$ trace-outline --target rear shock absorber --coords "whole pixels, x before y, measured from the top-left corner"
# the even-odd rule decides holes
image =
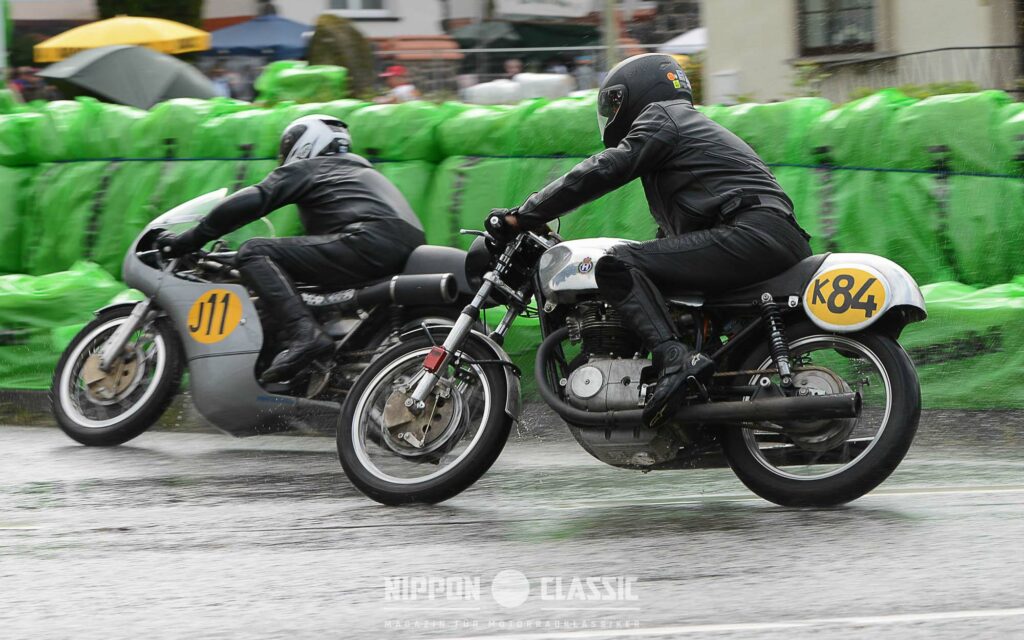
[[[761,295],[760,304],[762,316],[768,330],[770,351],[779,372],[782,388],[792,388],[793,382],[789,348],[785,333],[785,329],[780,310],[772,295],[766,292]]]

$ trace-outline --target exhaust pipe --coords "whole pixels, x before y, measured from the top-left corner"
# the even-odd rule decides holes
[[[673,417],[677,420],[694,423],[713,424],[764,421],[810,420],[858,417],[861,409],[861,395],[857,392],[833,395],[706,403],[681,407]],[[550,386],[546,377],[547,367],[551,351],[568,336],[568,328],[561,328],[546,338],[538,348],[535,364],[535,376],[540,394],[547,404],[567,422],[583,427],[642,427],[642,413],[641,409],[603,412],[590,412],[575,408],[564,402]]]
[[[395,304],[405,306],[452,304],[458,298],[458,286],[456,278],[450,273],[442,274],[408,275],[397,275],[386,281],[357,290],[352,297],[337,304],[344,311],[354,311],[358,309],[366,309],[383,304]]]

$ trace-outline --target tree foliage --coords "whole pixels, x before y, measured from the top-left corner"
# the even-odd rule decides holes
[[[155,17],[167,19],[201,28],[202,24],[202,16],[203,0],[95,0],[99,15],[103,19],[110,18],[120,15]]]
[[[323,14],[318,19],[315,31],[310,43],[308,54],[310,64],[317,65],[321,64],[341,66],[347,68],[350,95],[360,96],[371,90],[375,80],[373,55],[370,43],[348,19],[329,14]]]

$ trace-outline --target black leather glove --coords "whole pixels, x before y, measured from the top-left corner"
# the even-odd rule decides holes
[[[518,208],[507,209],[503,208],[495,208],[490,212],[485,220],[484,226],[486,231],[498,242],[507,242],[514,238],[519,233],[519,229],[515,228],[506,221],[506,216],[510,216],[515,217],[518,211]]]
[[[196,251],[206,243],[200,241],[193,232],[195,230],[191,229],[181,234],[176,234],[172,232],[166,231],[160,234],[156,240],[156,246],[163,256],[167,258],[176,258]]]

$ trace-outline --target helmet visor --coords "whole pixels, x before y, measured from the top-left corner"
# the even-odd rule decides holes
[[[614,119],[625,100],[625,87],[622,85],[616,85],[602,90],[598,96],[598,103],[597,108],[600,131],[603,135],[608,122]]]

